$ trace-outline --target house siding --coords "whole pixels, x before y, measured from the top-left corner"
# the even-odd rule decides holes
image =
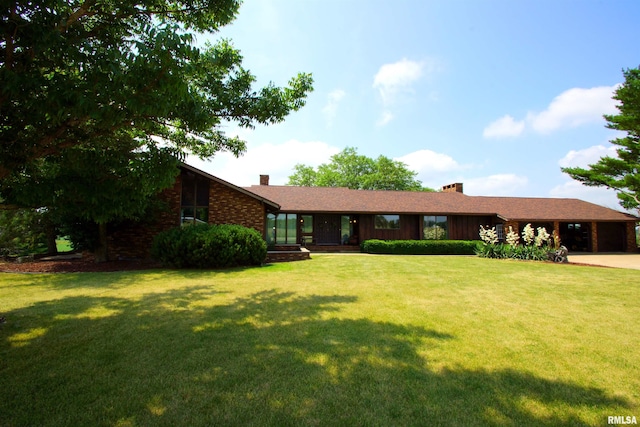
[[[623,252],[627,251],[632,252],[636,249],[635,240],[635,235],[632,242],[629,241],[629,231],[627,227],[624,223],[614,222],[609,223],[597,223],[597,252]]]
[[[375,229],[375,215],[360,215],[360,242],[371,239],[390,240],[417,240],[421,238],[421,228],[420,224],[421,216],[417,215],[400,215],[400,229]]]
[[[495,225],[496,219],[490,216],[474,216],[452,215],[448,217],[448,225],[449,229],[448,232],[450,240],[478,240],[479,236],[480,226],[486,227]]]

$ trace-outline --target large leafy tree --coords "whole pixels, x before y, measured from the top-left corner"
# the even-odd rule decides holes
[[[14,1],[0,11],[0,204],[44,209],[56,224],[84,221],[98,225],[103,249],[107,223],[126,219],[139,219],[150,207],[158,191],[170,185],[177,172],[177,160],[189,152],[205,158],[225,149],[239,156],[245,149],[245,141],[225,135],[222,129],[229,122],[244,127],[281,122],[290,112],[301,108],[313,86],[310,74],[298,74],[283,88],[270,84],[258,90],[253,88],[256,78],[242,66],[242,55],[226,39],[200,48],[195,44],[194,33],[213,33],[234,19],[240,2],[235,0],[145,0],[126,2],[115,0],[43,0],[38,2]]]
[[[616,190],[621,206],[627,209],[640,209],[640,68],[624,70],[625,82],[617,89],[613,98],[619,101],[618,109],[620,113],[613,115],[605,115],[608,128],[624,132],[626,136],[611,140],[611,143],[617,146],[616,157],[607,156],[600,159],[597,163],[590,165],[586,168],[574,167],[562,168],[563,172],[567,173],[573,178],[588,186],[601,186]]]
[[[359,155],[356,148],[348,147],[339,153],[331,157],[331,162],[319,165],[317,170],[310,166],[301,164],[296,165],[293,173],[289,178],[288,185],[331,187],[345,187],[353,189],[381,190],[430,191],[434,191],[423,187],[421,182],[415,179],[417,173],[409,170],[404,163],[390,159],[382,155],[375,159],[363,155]]]
[[[212,33],[233,20],[239,8],[239,0],[145,0],[131,1],[109,0],[18,0],[6,3],[0,12],[0,180],[22,170],[35,160],[59,154],[66,148],[82,144],[92,145],[119,130],[134,130],[141,145],[167,144],[181,151],[208,157],[221,150],[228,150],[239,156],[245,149],[245,143],[239,139],[225,135],[220,126],[227,122],[234,122],[244,127],[279,122],[290,112],[301,107],[307,94],[313,88],[310,74],[297,74],[284,89],[271,84],[257,91],[251,87],[256,78],[242,66],[242,56],[226,39],[199,49],[195,43],[194,33]]]
[[[126,131],[120,131],[100,140],[93,140],[91,144],[82,144],[64,149],[58,156],[49,156],[28,165],[21,174],[15,174],[3,181],[0,191],[9,203],[46,212],[45,219],[54,227],[61,227],[71,234],[74,246],[94,250],[98,261],[107,260],[107,224],[126,220],[144,220],[154,208],[159,208],[157,195],[161,190],[170,186],[178,173],[178,160],[173,150],[151,146],[139,149],[137,140]]]

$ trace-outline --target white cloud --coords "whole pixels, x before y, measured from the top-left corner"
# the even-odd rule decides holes
[[[376,123],[377,126],[383,126],[387,124],[392,120],[393,120],[394,116],[390,111],[386,110],[387,111],[383,111],[380,117]]]
[[[382,65],[374,77],[373,88],[378,89],[379,92],[385,105],[393,103],[397,94],[404,91],[408,90],[412,84],[421,78],[423,74],[424,63],[409,60],[405,58],[397,62]]]
[[[514,137],[520,135],[523,131],[525,127],[525,121],[515,121],[513,117],[509,115],[506,115],[501,118],[493,122],[486,127],[483,132],[483,138],[491,138]]]
[[[523,190],[528,184],[528,178],[524,176],[520,176],[515,174],[496,174],[491,176],[468,179],[464,183],[464,190],[465,194],[477,196],[519,196],[523,194]]]
[[[576,127],[591,123],[604,122],[603,114],[616,114],[617,101],[612,98],[619,85],[604,86],[587,89],[581,88],[572,88],[555,97],[546,109],[540,112],[531,112],[522,120],[515,120],[511,115],[506,115],[486,126],[482,134],[486,138],[513,137],[522,134],[525,129],[530,129],[541,134],[547,134],[560,129]]]
[[[440,69],[439,62],[434,59],[430,59],[422,61],[412,61],[406,58],[404,58],[397,62],[382,65],[376,74],[373,78],[373,88],[377,89],[384,105],[390,105],[396,102],[399,94],[412,92],[412,85],[426,75],[431,74]]]
[[[549,105],[546,110],[539,113],[529,113],[527,120],[533,129],[540,133],[549,133],[561,128],[574,127],[604,120],[602,116],[606,114],[615,114],[617,101],[611,98],[617,86],[603,86],[589,89],[577,88],[570,89],[557,96]]]
[[[404,98],[413,94],[413,85],[420,80],[441,69],[439,62],[435,59],[431,59],[420,61],[415,61],[404,58],[399,61],[382,65],[374,77],[372,87],[377,90],[385,110],[376,123],[377,126],[383,126],[390,122],[394,115],[389,109],[396,104],[401,103]],[[432,92],[427,99],[434,100],[435,92]]]
[[[270,185],[285,185],[289,177],[293,172],[293,167],[299,163],[315,167],[322,163],[326,163],[331,156],[339,152],[340,148],[332,146],[320,141],[304,142],[293,139],[279,144],[267,143],[253,147],[249,147],[246,154],[237,159],[229,153],[220,153],[211,161],[202,161],[194,157],[188,158],[187,163],[238,186],[247,186],[259,183],[259,174],[270,174]]]
[[[596,163],[601,158],[606,156],[617,157],[616,148],[612,146],[608,147],[601,145],[597,145],[581,150],[571,150],[561,159],[557,163],[562,167],[587,167],[588,165]]]
[[[419,173],[437,173],[447,171],[453,171],[460,170],[461,166],[450,156],[442,153],[439,153],[426,149],[416,151],[395,159],[404,163],[408,166],[408,168]]]
[[[405,163],[409,169],[417,173],[416,178],[421,181],[423,185],[431,188],[438,189],[444,185],[449,184],[455,181],[460,182],[456,173],[471,166],[459,164],[455,159],[448,155],[443,153],[438,153],[431,150],[422,149],[394,159],[395,160]]]
[[[339,104],[345,96],[346,92],[340,89],[337,89],[330,92],[327,97],[327,103],[322,110],[322,112],[324,115],[328,126],[331,127],[336,116]]]
[[[601,187],[592,187],[586,186],[575,180],[569,180],[564,183],[554,187],[549,192],[549,196],[557,198],[576,198],[620,211],[625,211],[619,204],[619,200],[616,195],[616,191]]]

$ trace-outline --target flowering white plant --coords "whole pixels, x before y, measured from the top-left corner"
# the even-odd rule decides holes
[[[535,244],[537,247],[541,247],[541,246],[549,241],[550,236],[551,235],[547,232],[545,227],[538,227],[537,230],[537,235],[535,238]]]
[[[497,232],[495,227],[485,229],[483,226],[480,226],[480,236],[481,240],[488,244],[494,244],[498,243],[499,238],[498,240]]]
[[[514,232],[512,226],[509,226],[509,232],[507,233],[506,240],[512,247],[516,247],[518,245],[520,237],[519,237],[518,233]]]
[[[524,228],[522,233],[523,239],[524,240],[526,245],[531,245],[533,242],[535,238],[535,232],[533,228],[529,222]]]

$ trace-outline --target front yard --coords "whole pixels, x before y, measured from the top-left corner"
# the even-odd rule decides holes
[[[219,272],[158,270],[131,272],[60,274],[0,274],[0,315],[7,319],[0,327],[0,425],[91,425],[120,426],[157,425],[383,425],[607,425],[607,416],[640,416],[640,282],[637,271],[630,270],[483,259],[477,257],[318,255],[309,261]]]

